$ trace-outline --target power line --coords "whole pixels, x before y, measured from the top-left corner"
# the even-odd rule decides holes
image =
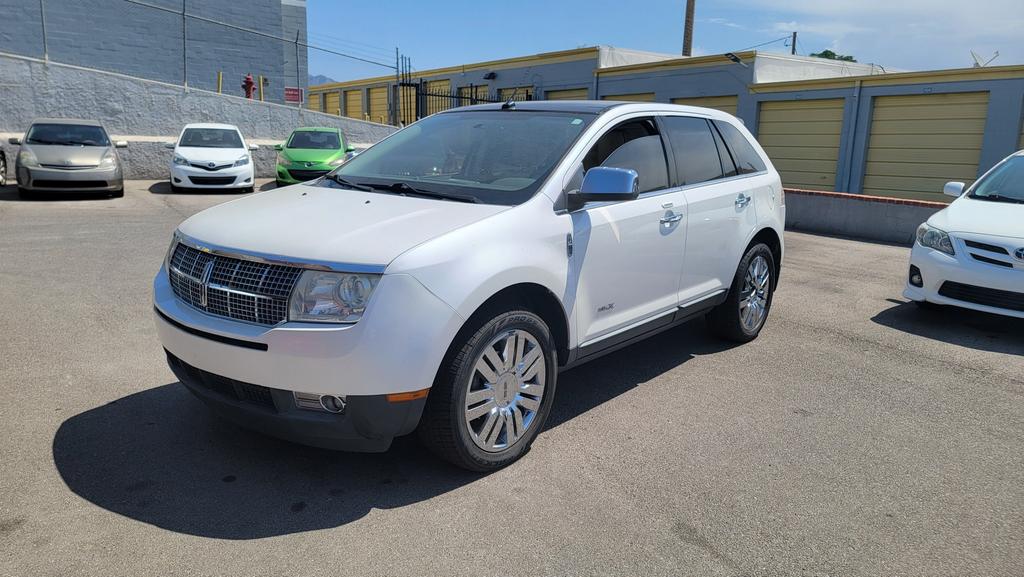
[[[790,39],[789,34],[787,36],[765,42],[751,46],[735,51],[736,52],[740,52],[756,48],[770,44]]]
[[[128,3],[183,16],[192,19],[222,26],[231,29],[244,32],[258,36],[297,45],[327,53],[395,70],[395,65],[383,63],[375,60],[325,48],[296,40],[281,37],[251,29],[192,14],[147,3],[140,0],[122,0]]]

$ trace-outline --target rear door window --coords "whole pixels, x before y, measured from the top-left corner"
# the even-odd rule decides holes
[[[696,117],[674,116],[666,116],[662,119],[673,154],[676,168],[676,185],[690,185],[722,178],[724,173],[719,151],[714,138],[713,130],[705,119]]]
[[[712,123],[714,123],[728,148],[735,166],[737,174],[748,174],[764,171],[768,168],[744,135],[730,123],[716,120]]]

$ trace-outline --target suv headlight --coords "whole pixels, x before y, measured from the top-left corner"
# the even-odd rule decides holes
[[[190,164],[188,160],[182,156],[175,154],[173,160],[173,164],[182,166],[186,166]]]
[[[104,154],[99,163],[101,167],[113,167],[116,163],[116,156],[113,150],[111,149]]]
[[[250,163],[250,159],[248,155],[241,157],[234,162],[233,166],[237,167],[242,166],[248,165]]]
[[[37,167],[38,163],[36,157],[30,150],[22,149],[19,153],[17,158],[18,162],[21,166],[28,167]]]
[[[290,298],[289,311],[289,320],[294,321],[336,323],[354,323],[361,318],[371,294],[379,281],[380,275],[329,272],[306,270],[302,274]]]
[[[955,254],[951,240],[949,236],[946,232],[931,226],[926,223],[922,223],[918,228],[916,232],[916,236],[917,242],[923,246],[951,255]]]

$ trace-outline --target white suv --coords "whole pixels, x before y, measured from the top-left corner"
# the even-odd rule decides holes
[[[229,189],[247,191],[253,191],[255,177],[251,152],[257,149],[257,145],[247,145],[237,127],[225,124],[189,124],[184,127],[177,141],[166,146],[174,151],[170,167],[170,181],[173,192],[185,189]]]
[[[784,198],[779,176],[758,144],[736,118],[710,109],[647,103],[544,101],[476,106],[436,114],[399,131],[321,179],[260,194],[205,210],[180,224],[154,284],[157,329],[171,367],[184,386],[228,419],[271,434],[320,447],[367,451],[386,451],[394,437],[416,431],[438,455],[471,470],[492,470],[516,460],[538,435],[554,400],[557,373],[701,315],[718,335],[744,343],[758,336],[770,309],[783,255]]]

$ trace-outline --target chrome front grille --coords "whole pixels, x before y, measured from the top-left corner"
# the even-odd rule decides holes
[[[288,302],[289,296],[302,271],[300,268],[239,259],[207,253],[180,242],[175,246],[170,260],[168,273],[172,289],[177,297],[191,306],[213,315],[264,325],[274,325],[287,320]]]

